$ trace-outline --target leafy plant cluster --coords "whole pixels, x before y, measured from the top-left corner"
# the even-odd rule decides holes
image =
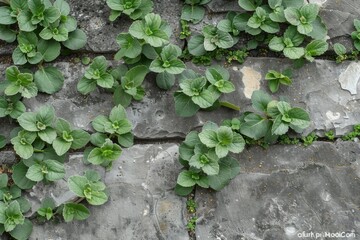
[[[319,56],[326,52],[328,48],[328,43],[324,40],[327,34],[327,30],[321,19],[318,15],[319,11],[319,6],[315,4],[306,4],[302,1],[292,0],[271,0],[267,1],[257,0],[238,0],[239,6],[247,12],[243,13],[229,12],[225,19],[221,20],[216,26],[211,25],[207,25],[202,29],[202,33],[191,37],[188,43],[189,53],[195,56],[200,56],[217,49],[227,49],[232,48],[239,40],[240,33],[246,33],[250,39],[247,44],[248,49],[254,49],[260,44],[266,44],[271,51],[283,53],[285,57],[303,62],[304,60],[313,61],[315,56]]]
[[[231,81],[229,72],[225,69],[219,66],[212,66],[206,70],[204,77],[192,70],[187,70],[182,73],[179,78],[180,83],[179,85],[180,89],[174,94],[175,106],[175,110],[176,114],[182,117],[187,117],[195,115],[198,110],[203,109],[211,110],[220,106],[224,106],[235,110],[239,110],[238,107],[227,102],[220,102],[219,99],[223,93],[229,93],[235,91],[235,87]]]
[[[13,62],[17,65],[32,64],[39,64],[39,69],[34,76],[34,80],[37,85],[39,91],[51,94],[61,89],[64,79],[62,74],[56,67],[44,67],[42,62],[50,62],[56,59],[60,55],[62,48],[73,50],[77,50],[83,47],[86,43],[86,36],[84,32],[77,28],[77,22],[75,18],[69,15],[70,11],[70,5],[64,0],[57,0],[53,3],[49,0],[31,0],[27,1],[17,0],[10,0],[6,6],[0,6],[0,39],[9,43],[16,42],[17,46],[13,52],[12,57]]]
[[[276,142],[279,136],[286,134],[290,129],[300,133],[310,125],[310,118],[308,113],[301,108],[293,107],[287,102],[274,100],[264,92],[258,90],[253,93],[252,98],[252,105],[256,112],[245,112],[238,118],[224,120],[220,127],[210,121],[204,125],[200,133],[195,131],[189,133],[179,149],[180,155],[179,160],[185,169],[179,174],[175,191],[180,195],[188,195],[194,188],[197,185],[204,188],[211,188],[215,190],[220,190],[225,186],[239,173],[240,169],[238,161],[230,156],[229,153],[241,153],[250,140],[261,140],[268,144],[272,144]]]

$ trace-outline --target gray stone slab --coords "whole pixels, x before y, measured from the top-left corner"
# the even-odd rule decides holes
[[[360,194],[358,187],[360,183],[359,179],[360,161],[360,145],[356,143],[339,142],[335,144],[318,142],[309,147],[276,145],[266,150],[257,147],[251,148],[242,153],[238,158],[242,167],[241,172],[230,184],[218,193],[197,189],[195,198],[198,205],[197,211],[198,221],[196,229],[196,235],[199,240],[205,239],[286,240],[301,239],[298,234],[309,233],[332,233],[343,232],[355,234],[355,236],[342,239],[357,239],[360,233],[360,212],[358,207]],[[331,239],[324,237],[319,239]]]
[[[85,50],[100,53],[117,51],[119,47],[115,40],[117,35],[121,32],[127,32],[129,27],[133,21],[125,15],[122,16],[114,22],[110,22],[108,18],[110,14],[110,9],[106,4],[106,0],[87,0],[89,1],[81,0],[68,0],[71,10],[71,14],[78,20],[78,28],[84,30],[88,38],[87,44]],[[179,40],[178,36],[180,32],[180,17],[182,4],[180,0],[168,0],[166,4],[161,1],[154,1],[154,12],[160,14],[164,20],[168,21],[174,32],[171,38],[172,42],[181,46],[183,45],[183,42]],[[5,44],[7,46],[3,48],[0,40],[0,54],[11,54],[14,48],[14,45]]]
[[[184,240],[189,239],[183,215],[186,210],[186,199],[176,196],[173,190],[176,183],[176,178],[181,167],[178,162],[177,156],[178,146],[175,144],[164,144],[160,145],[136,145],[128,149],[124,150],[123,155],[115,162],[111,171],[105,173],[105,182],[108,188],[110,198],[108,202],[101,206],[89,206],[92,215],[86,220],[69,224],[63,223],[48,223],[44,225],[35,225],[30,239],[69,239],[90,240],[105,239],[109,240],[146,239],[163,239]]]
[[[0,153],[0,165],[6,165],[10,166],[16,163],[16,156],[14,152],[12,151],[5,150],[1,150]]]

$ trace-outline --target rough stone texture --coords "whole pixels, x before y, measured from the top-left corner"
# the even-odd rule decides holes
[[[62,240],[73,239],[86,240],[105,239],[109,240],[128,239],[163,239],[186,240],[188,236],[184,221],[183,214],[186,208],[185,199],[177,196],[173,191],[176,181],[177,175],[181,167],[178,163],[177,156],[178,146],[175,144],[164,144],[160,145],[136,145],[124,151],[120,159],[114,163],[112,171],[105,173],[104,181],[108,188],[110,199],[104,206],[90,206],[91,216],[87,220],[70,224],[60,223],[61,224],[48,223],[45,225],[36,225],[30,239],[57,239]],[[79,172],[80,170],[76,170],[71,167],[73,172]],[[74,159],[68,162],[79,161],[79,159]],[[37,195],[44,195],[40,191]]]
[[[0,151],[0,165],[12,165],[16,163],[16,156],[14,152],[12,151]]]
[[[318,142],[306,148],[299,146],[274,146],[266,150],[256,147],[248,149],[238,157],[242,167],[241,172],[231,183],[220,192],[216,193],[206,190],[196,190],[196,196],[198,221],[196,229],[197,239],[287,240],[299,239],[298,234],[304,232],[312,232],[316,233],[329,232],[333,233],[340,232],[355,233],[357,238],[343,238],[347,239],[357,239],[360,233],[360,213],[358,209],[360,193],[358,189],[360,182],[360,145],[356,143],[339,142],[335,144]]]

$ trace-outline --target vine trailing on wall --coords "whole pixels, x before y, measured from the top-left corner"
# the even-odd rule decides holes
[[[108,116],[100,115],[92,119],[93,134],[74,128],[67,120],[57,117],[53,106],[43,106],[33,111],[27,111],[21,99],[36,97],[39,92],[52,94],[62,89],[64,78],[58,68],[44,64],[56,60],[64,50],[78,50],[86,45],[86,34],[78,28],[76,19],[70,15],[70,5],[64,0],[27,0],[2,0],[5,4],[0,6],[0,40],[17,44],[12,56],[15,66],[8,67],[5,72],[5,80],[0,82],[0,118],[10,118],[20,126],[12,130],[10,143],[20,160],[12,168],[0,174],[0,234],[6,233],[18,240],[27,239],[32,231],[32,223],[26,215],[32,207],[21,191],[30,189],[40,182],[50,184],[65,177],[65,163],[70,152],[84,149],[84,164],[100,165],[109,170],[122,153],[122,148],[131,147],[134,143],[133,127],[127,116],[125,108],[131,104],[132,100],[141,101],[146,94],[143,83],[149,73],[156,75],[156,84],[160,89],[167,90],[173,87],[178,77],[179,87],[174,95],[175,111],[181,117],[193,116],[200,110],[214,110],[221,106],[239,111],[239,107],[228,102],[220,101],[221,95],[235,91],[229,72],[223,67],[216,65],[208,67],[203,75],[187,68],[184,61],[190,54],[195,62],[211,64],[213,59],[222,59],[224,55],[229,63],[236,61],[243,63],[248,51],[266,43],[270,50],[280,52],[290,59],[314,61],[314,57],[321,55],[329,48],[324,38],[327,32],[318,14],[319,8],[314,4],[305,4],[296,0],[256,0],[238,0],[239,5],[246,13],[229,12],[216,26],[208,25],[202,29],[202,33],[191,37],[188,42],[188,48],[183,51],[171,42],[172,29],[158,14],[152,13],[154,3],[150,0],[106,0],[111,12],[108,20],[115,21],[123,14],[133,20],[128,32],[119,33],[116,40],[120,48],[113,59],[124,62],[116,67],[110,64],[103,55],[95,57],[86,69],[82,78],[78,81],[77,90],[85,96],[99,87],[113,94],[114,106]],[[208,121],[199,132],[191,131],[179,148],[180,156],[179,160],[185,169],[179,174],[175,191],[182,196],[189,194],[197,186],[219,190],[228,184],[240,171],[239,162],[230,155],[241,153],[247,144],[258,141],[268,144],[290,140],[283,137],[290,129],[300,134],[310,123],[309,114],[301,108],[293,107],[287,102],[274,100],[267,94],[258,90],[252,94],[253,112],[245,112],[237,118],[224,120],[220,126]],[[57,205],[53,199],[46,197],[36,212],[39,220],[46,221],[61,216],[65,222],[87,219],[91,211],[80,201],[84,200],[91,205],[103,205],[109,198],[105,185],[96,171],[88,170],[83,173],[68,178],[67,183],[70,190],[77,196],[76,200]],[[196,24],[204,18],[206,0],[186,0],[181,14],[182,24],[182,37],[190,37],[190,22]],[[272,69],[266,76],[271,92],[276,92],[281,85],[288,85],[292,83],[290,71],[278,72]],[[233,48],[238,43],[240,35],[245,33],[253,38],[247,43],[248,50]],[[355,47],[359,46],[359,20],[354,22],[356,30],[352,35]],[[346,58],[346,49],[338,44],[335,48],[341,62]],[[359,126],[355,126],[354,131],[345,136],[343,140],[352,140],[360,135]],[[314,134],[303,138],[304,144],[309,144],[317,138]],[[9,142],[0,134],[0,150]],[[33,64],[40,68],[34,73],[30,70]],[[194,228],[195,222],[191,222],[188,228]],[[327,133],[328,138],[334,138],[333,134]]]

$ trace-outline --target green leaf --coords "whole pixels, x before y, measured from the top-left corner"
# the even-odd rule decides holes
[[[77,196],[81,197],[85,197],[84,192],[84,191],[86,188],[89,181],[86,177],[82,176],[70,176],[68,180],[68,186],[70,190],[71,191],[77,195]]]
[[[64,203],[63,214],[64,220],[67,222],[69,222],[73,220],[84,220],[90,216],[90,212],[84,205],[80,204],[70,203],[66,203],[65,205]]]
[[[285,48],[284,51],[284,55],[290,59],[298,59],[302,57],[303,55],[304,57],[305,52],[304,48],[300,47],[293,47],[289,48]]]
[[[53,141],[52,145],[57,155],[60,156],[64,155],[67,151],[71,148],[72,142],[68,142],[63,139],[63,138],[58,137]]]
[[[139,41],[131,36],[130,34],[126,33],[121,33],[117,36],[116,40],[120,47],[121,48],[119,52],[115,55],[115,59],[118,60],[125,56],[131,58],[135,58],[140,55],[142,51],[142,47]]]
[[[291,125],[298,127],[302,129],[303,129],[307,128],[310,124],[310,117],[308,113],[304,110],[300,108],[292,108],[292,109],[288,111],[288,115],[291,119]]]
[[[86,45],[87,39],[86,35],[83,30],[77,29],[74,31],[69,33],[68,38],[69,39],[64,42],[62,42],[63,45],[71,50],[77,50],[82,48]]]
[[[184,187],[178,184],[176,184],[175,189],[175,193],[180,196],[186,196],[188,195],[193,191],[194,187]]]
[[[2,6],[1,8],[0,6],[0,24],[3,25],[9,25],[15,23],[16,23],[16,18],[12,17],[11,14],[11,8],[6,6]]]
[[[219,142],[216,131],[208,129],[205,129],[198,135],[201,142],[207,146],[207,147],[211,148],[216,147],[216,146]]]
[[[192,172],[188,171],[182,171],[179,175],[177,179],[177,184],[178,184],[183,187],[191,187],[195,185],[196,183],[196,182],[192,177]]]
[[[175,83],[175,77],[174,75],[167,72],[162,72],[157,75],[156,80],[157,86],[162,89],[167,90],[171,89],[171,88]]]
[[[202,35],[196,35],[191,37],[188,43],[188,49],[190,53],[191,54],[195,56],[201,56],[205,54],[206,52],[205,48],[204,47],[204,36]]]
[[[211,107],[214,103],[216,99],[214,97],[211,91],[207,90],[202,90],[199,95],[192,96],[191,100],[201,108],[206,108]]]
[[[1,173],[0,176],[0,188],[5,188],[7,186],[8,182],[8,178],[7,174],[3,173]]]
[[[14,238],[18,240],[27,240],[30,236],[32,232],[33,226],[32,222],[28,219],[25,219],[23,224],[19,225],[16,226],[14,230],[12,230],[9,234]]]
[[[285,46],[285,45],[282,38],[280,37],[274,37],[270,40],[269,45],[269,47],[271,50],[279,52],[284,50]]]
[[[305,56],[309,55],[312,56],[319,56],[325,53],[328,49],[328,44],[326,41],[320,40],[313,40],[306,46],[305,51]]]
[[[90,138],[90,134],[86,132],[83,130],[74,130],[71,132],[72,138],[73,136],[73,141],[71,145],[71,148],[76,150],[81,148],[83,147],[89,142]]]
[[[292,7],[287,7],[284,12],[286,20],[291,24],[295,26],[297,26],[301,24],[300,20],[301,16],[301,15],[300,11],[296,8]]]
[[[200,22],[204,17],[205,13],[205,11],[204,7],[196,5],[184,5],[182,9],[181,15],[181,19],[188,21],[190,21],[195,24]]]
[[[260,90],[256,90],[258,91],[254,91],[251,97],[252,104],[253,108],[259,111],[264,112],[265,112],[268,104],[272,100],[271,96],[270,96],[266,93]]]
[[[9,27],[4,25],[0,25],[0,40],[2,40],[8,43],[14,42],[16,39],[16,32],[14,31]]]
[[[282,135],[286,133],[287,133],[288,129],[289,129],[289,125],[283,122],[282,121],[282,115],[278,115],[274,121],[272,126],[271,133],[275,135]]]
[[[53,129],[48,127],[44,130],[38,132],[38,136],[41,137],[39,138],[49,144],[52,144],[56,137],[56,131]]]
[[[189,117],[195,115],[196,113],[200,108],[200,107],[193,102],[192,98],[180,92],[176,92],[174,95],[175,105],[175,111],[178,116],[185,117]]]
[[[269,121],[256,114],[251,113],[246,116],[244,120],[246,122],[241,125],[240,130],[241,134],[254,139],[255,140],[257,140],[263,137],[264,137],[270,126],[271,126]]]
[[[335,43],[333,47],[335,52],[338,56],[344,55],[346,54],[346,50],[345,46],[339,43]]]
[[[218,174],[217,175],[213,175],[208,177],[210,187],[215,190],[218,191],[225,187],[230,181],[230,180],[234,178],[239,174],[240,170],[240,166],[237,160],[231,157],[227,157],[220,159],[219,164],[220,169]]]
[[[90,203],[88,204],[95,205],[101,205],[107,202],[108,201],[108,197],[104,192],[100,192],[94,191],[96,192],[92,192],[91,197],[91,199],[86,198],[88,199],[86,200]]]
[[[238,3],[240,7],[247,11],[255,11],[256,8],[261,5],[262,1],[263,0],[238,0]]]
[[[59,91],[62,87],[64,83],[64,77],[62,73],[56,68],[51,66],[47,66],[49,67],[45,67],[41,68],[35,73],[34,78],[36,84],[39,90],[40,91],[48,94],[52,94]]]
[[[19,188],[24,189],[30,189],[37,183],[35,182],[30,180],[23,176],[27,175],[26,174],[28,170],[28,167],[22,162],[24,161],[20,161],[20,162],[13,166],[13,171],[12,178],[14,182]]]
[[[58,8],[59,12],[60,10],[61,15],[65,16],[69,15],[70,11],[70,7],[68,3],[64,0],[56,0],[53,5],[54,5],[54,7]]]

